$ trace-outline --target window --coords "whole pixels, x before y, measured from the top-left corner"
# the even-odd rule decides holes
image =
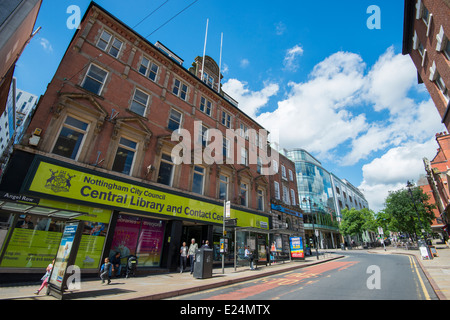
[[[108,52],[111,56],[117,58],[121,49],[123,42],[114,37],[109,33],[107,31],[103,31],[103,32],[97,44],[98,47],[104,51]]]
[[[119,144],[112,169],[112,171],[118,172],[130,175],[131,173],[137,147],[137,143],[128,139],[121,137],[119,143]]]
[[[172,186],[173,178],[174,165],[172,161],[171,156],[163,153],[161,159],[158,177],[157,182],[160,183],[170,186]]]
[[[130,107],[130,110],[142,116],[145,116],[145,112],[148,104],[149,97],[150,96],[138,89],[136,89],[134,95],[133,100]]]
[[[272,160],[273,162],[273,167],[274,173],[278,173],[278,162],[276,160]]]
[[[169,116],[168,129],[173,131],[177,130],[182,127],[181,126],[182,114],[179,112],[173,109],[171,109]]]
[[[172,92],[177,96],[186,101],[187,97],[187,89],[188,91],[187,85],[186,85],[177,79],[175,79],[173,90]]]
[[[423,57],[425,52],[424,49],[423,45],[420,41],[419,39],[418,48],[419,54],[420,54],[423,59]]]
[[[230,140],[224,137],[223,138],[223,157],[229,158],[230,156]]]
[[[243,147],[241,147],[241,164],[247,166],[248,166],[248,150]]]
[[[280,192],[279,183],[276,181],[274,181],[274,185],[275,197],[277,200],[280,200]]]
[[[192,187],[192,192],[200,194],[203,194],[204,186],[204,174],[205,169],[199,166],[194,166],[194,171]]]
[[[450,100],[450,98],[449,94],[448,89],[445,84],[441,76],[437,72],[436,80],[436,84],[440,90],[444,97],[447,102]]]
[[[448,38],[446,40],[446,44],[444,48],[444,54],[446,55],[447,59],[449,59],[450,61],[450,42]]]
[[[52,153],[76,160],[78,156],[79,152],[88,128],[88,123],[81,121],[70,116],[67,116],[64,124],[59,134],[59,136],[53,149]]]
[[[199,141],[197,142],[201,143],[202,147],[206,147],[208,143],[208,127],[207,127],[203,125],[198,129],[200,130],[198,138]]]
[[[213,88],[214,82],[214,81],[213,77],[209,75],[205,72],[203,74],[203,80],[209,87]]]
[[[262,164],[261,157],[258,156],[257,159],[257,173],[262,174]]]
[[[264,211],[264,194],[263,190],[259,189],[258,188],[257,195],[257,202],[258,210]]]
[[[446,57],[446,58],[450,60],[450,45],[449,40],[445,33],[442,25],[441,24],[439,32],[436,36],[436,41],[437,39],[436,46],[436,51],[440,52],[442,51]]]
[[[240,126],[240,135],[241,137],[245,137],[245,139],[248,139],[248,126],[245,125],[241,123]]]
[[[201,97],[200,106],[200,111],[201,111],[209,116],[211,116],[212,105],[211,101],[208,100],[203,97]]]
[[[226,126],[227,128],[231,128],[231,115],[230,115],[224,111],[222,111],[222,125]]]
[[[295,191],[292,189],[290,189],[291,194],[292,204],[293,205],[295,206],[296,204],[295,195]]]
[[[144,57],[143,56],[141,64],[139,68],[139,72],[150,79],[151,80],[156,82],[159,68],[156,64],[152,62],[148,59]]]
[[[290,202],[288,188],[285,186],[283,186],[283,202],[284,202],[289,205],[290,205]]]
[[[430,12],[429,14],[429,12],[427,8],[426,8],[423,4],[422,9],[421,17],[424,22],[427,27],[429,23]]]
[[[97,44],[98,47],[105,51],[112,37],[112,35],[105,31],[103,31],[102,35],[101,35],[99,40]]]
[[[262,138],[258,132],[256,132],[255,137],[255,145],[260,148],[262,149],[263,147]]]
[[[101,92],[108,74],[108,72],[100,68],[93,64],[91,64],[86,75],[82,85],[83,88],[89,91],[98,95],[100,95]]]
[[[293,174],[292,170],[290,168],[289,171],[289,177],[290,181],[294,181]]]
[[[240,204],[244,206],[248,206],[248,185],[244,183],[241,183],[240,188]]]
[[[229,177],[224,175],[220,175],[219,182],[219,199],[224,200],[228,200],[228,191],[229,181]]]
[[[283,179],[287,180],[286,169],[284,165],[281,165],[282,177]]]

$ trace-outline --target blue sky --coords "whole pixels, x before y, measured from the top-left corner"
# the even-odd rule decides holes
[[[206,53],[219,62],[221,33],[223,33],[222,71],[224,90],[240,102],[240,108],[253,117],[270,131],[279,133],[280,146],[288,148],[304,148],[316,157],[327,170],[363,189],[371,209],[380,210],[388,191],[404,187],[407,180],[417,181],[423,170],[422,157],[433,158],[437,147],[434,134],[445,130],[424,86],[417,84],[417,73],[409,56],[401,56],[403,28],[403,1],[382,0],[310,1],[240,1],[186,0],[128,1],[98,0],[99,4],[129,26],[134,27],[152,11],[159,9],[134,29],[153,43],[160,41],[183,59],[185,68],[189,68],[195,57],[203,53],[207,18],[209,22]],[[77,5],[83,15],[90,2],[85,0],[44,0],[35,26],[43,28],[28,45],[18,63],[15,74],[20,89],[39,95],[44,93],[74,33],[66,24],[68,18],[67,7]],[[380,9],[380,29],[369,29],[366,22],[374,13],[366,11],[372,4]]]

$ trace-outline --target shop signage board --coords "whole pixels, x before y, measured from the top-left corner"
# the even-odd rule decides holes
[[[64,291],[66,288],[66,282],[69,275],[66,270],[71,266],[74,265],[81,237],[83,226],[82,222],[79,221],[75,222],[67,222],[65,226],[53,267],[48,284],[49,293],[62,300]]]
[[[27,183],[24,191],[41,196],[47,195],[85,203],[92,203],[116,208],[120,210],[130,210],[161,215],[213,223],[223,224],[224,206],[167,192],[141,185],[114,179],[108,177],[74,169],[40,160],[35,165],[35,170]],[[239,217],[239,226],[250,226],[268,230],[269,217],[230,208],[230,218]]]

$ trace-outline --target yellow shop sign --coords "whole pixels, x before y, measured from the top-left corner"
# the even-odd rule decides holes
[[[38,193],[91,203],[110,206],[120,209],[126,209],[171,216],[181,218],[186,218],[216,223],[223,223],[223,206],[207,202],[157,190],[76,170],[41,161],[38,167],[29,187],[29,191]],[[255,227],[267,229],[268,225],[268,217],[232,209],[231,218],[238,218],[238,225]]]

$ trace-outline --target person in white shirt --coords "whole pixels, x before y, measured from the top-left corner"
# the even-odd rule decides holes
[[[194,270],[194,268],[195,254],[198,249],[198,244],[196,243],[194,238],[191,239],[191,244],[190,244],[187,257],[190,259],[191,272],[189,273],[193,274]]]

